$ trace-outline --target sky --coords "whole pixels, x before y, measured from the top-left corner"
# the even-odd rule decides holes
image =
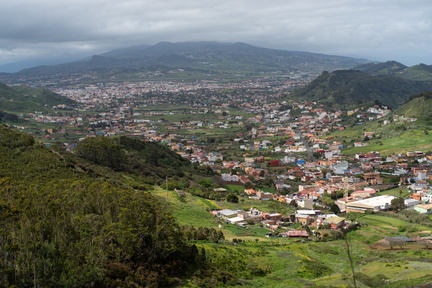
[[[162,41],[176,42],[199,41],[241,42],[263,47],[294,51],[304,51],[361,58],[377,61],[395,60],[409,66],[421,63],[432,65],[432,0],[426,0],[224,0],[44,0],[15,0],[0,2],[0,65],[21,61],[53,63],[71,61],[125,47],[144,44],[152,45]]]

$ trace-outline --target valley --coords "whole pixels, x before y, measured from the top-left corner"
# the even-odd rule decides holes
[[[310,74],[299,72],[269,76],[208,79],[182,77],[173,80],[172,75],[185,71],[171,70],[159,79],[124,81],[91,81],[63,76],[64,81],[37,82],[38,89],[16,85],[0,86],[2,95],[0,141],[0,220],[2,224],[0,250],[7,256],[0,261],[1,285],[24,287],[31,285],[46,287],[59,283],[64,287],[83,287],[92,283],[99,287],[281,287],[417,287],[432,283],[430,268],[432,232],[432,140],[429,106],[432,98],[428,82],[409,82],[403,96],[396,101],[392,94],[379,98],[394,82],[408,83],[394,78],[381,82],[364,74],[355,79],[360,72],[345,71]],[[364,79],[374,82],[381,92],[365,95]],[[97,58],[91,60],[118,65],[116,61]],[[346,87],[339,82],[352,83]]]

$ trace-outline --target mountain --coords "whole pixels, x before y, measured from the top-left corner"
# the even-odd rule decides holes
[[[0,81],[9,83],[18,81],[24,77],[59,77],[59,75],[69,75],[75,73],[94,73],[93,78],[103,78],[110,74],[119,77],[130,77],[153,71],[180,69],[191,71],[212,77],[236,75],[240,74],[250,76],[268,74],[307,73],[320,73],[324,70],[332,71],[338,69],[348,69],[368,62],[367,60],[305,52],[278,50],[258,47],[243,43],[193,42],[172,43],[168,42],[161,42],[152,46],[142,45],[119,49],[84,59],[79,61],[50,66],[40,66],[23,70],[17,73],[10,74],[0,73]]]
[[[394,61],[386,61],[388,62],[378,63],[369,63],[357,66],[358,67],[353,68],[353,70],[358,70],[369,74],[376,75],[394,75],[397,73],[402,71],[408,67],[398,62]]]
[[[0,83],[0,109],[5,111],[14,112],[25,112],[46,111],[50,109],[54,106],[61,105],[72,106],[76,105],[75,101],[63,96],[50,91],[50,90],[42,88],[32,88],[25,86],[10,86]]]
[[[393,76],[373,76],[361,71],[353,70],[340,70],[331,72],[324,72],[305,87],[297,91],[293,96],[311,101],[316,101],[333,105],[335,104],[352,105],[373,101],[377,101],[392,108],[396,108],[402,105],[413,95],[427,91],[432,91],[432,83],[409,80]]]
[[[394,112],[395,114],[405,116],[405,117],[421,119],[426,120],[432,120],[432,92],[425,92],[414,96],[410,98],[410,100]]]
[[[411,80],[422,81],[432,81],[432,65],[420,64],[408,67],[398,62],[394,61],[389,61],[382,63],[369,63],[357,66],[352,70],[357,70],[373,75],[388,75],[400,77]]]

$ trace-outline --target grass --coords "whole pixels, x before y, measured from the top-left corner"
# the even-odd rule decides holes
[[[206,209],[225,208],[246,210],[253,206],[265,212],[272,204],[268,201],[258,201],[245,198],[243,203],[216,202],[189,195],[182,201],[175,192],[158,188],[152,193],[168,201],[173,213],[180,225],[193,225],[197,227],[212,227],[223,231],[226,241],[218,244],[207,242],[197,242],[196,245],[206,248],[209,257],[220,263],[230,271],[245,281],[243,286],[252,287],[311,287],[315,285],[319,287],[352,287],[351,272],[347,255],[345,240],[341,240],[325,242],[310,242],[302,243],[292,239],[280,238],[268,238],[263,236],[270,231],[258,225],[252,225],[247,229],[235,225],[227,224],[212,216]],[[398,233],[398,227],[411,224],[404,221],[381,215],[366,214],[359,218],[359,222],[368,224],[355,231],[349,232],[348,236],[356,272],[361,272],[369,277],[373,277],[379,274],[384,274],[391,280],[381,288],[406,287],[414,283],[418,285],[432,282],[430,274],[432,270],[432,250],[427,250],[419,244],[410,244],[401,249],[393,250],[375,243],[386,236],[410,235],[408,232]],[[269,267],[269,271],[264,275],[251,275],[247,267],[248,263],[256,263]],[[233,244],[233,238],[242,239],[243,243]],[[429,227],[418,226],[418,230],[431,231]],[[358,282],[358,287],[373,287]],[[240,269],[234,265],[247,265]],[[320,269],[325,272],[320,274]]]
[[[351,144],[356,141],[362,141],[364,137],[364,132],[374,131],[377,138],[368,141],[369,146],[359,147],[352,147],[344,149],[344,154],[349,154],[364,153],[370,151],[380,151],[384,156],[403,152],[416,151],[422,151],[426,152],[432,150],[432,133],[430,133],[430,126],[420,122],[408,123],[398,122],[394,122],[383,127],[377,120],[366,124],[342,131],[332,133],[337,139],[344,142],[344,145]]]
[[[391,195],[399,197],[406,197],[411,194],[409,192],[406,188],[398,188],[400,187],[392,189],[378,192],[377,191],[377,195]],[[402,191],[402,194],[400,194],[400,191]]]

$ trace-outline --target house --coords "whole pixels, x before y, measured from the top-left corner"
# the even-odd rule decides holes
[[[239,211],[243,211],[241,210],[237,210],[223,209],[221,210],[215,210],[211,211],[212,214],[219,217],[219,218],[223,218],[234,217],[237,215]]]
[[[234,224],[239,226],[243,226],[247,224],[244,220],[243,218],[239,217],[233,217],[231,218],[226,218],[226,221],[232,224]]]
[[[289,231],[280,233],[279,235],[281,235],[283,237],[290,237],[288,238],[295,237],[308,238],[309,236],[308,232],[305,230],[295,230],[293,231]]]
[[[374,185],[383,184],[382,179],[379,172],[367,172],[369,173],[364,173],[363,176],[365,180],[368,184],[369,185]]]
[[[331,230],[339,230],[345,228],[346,224],[345,222],[345,218],[336,216],[332,216],[327,218],[323,221],[323,224],[329,224]]]
[[[406,209],[413,210],[415,206],[419,204],[420,202],[419,200],[413,199],[406,199],[405,198],[404,203],[406,207]]]
[[[416,205],[414,206],[414,210],[420,213],[429,215],[432,214],[432,204],[425,204],[421,205]]]
[[[273,199],[273,194],[268,192],[267,192],[260,191],[256,192],[257,199],[262,200],[268,200]]]

